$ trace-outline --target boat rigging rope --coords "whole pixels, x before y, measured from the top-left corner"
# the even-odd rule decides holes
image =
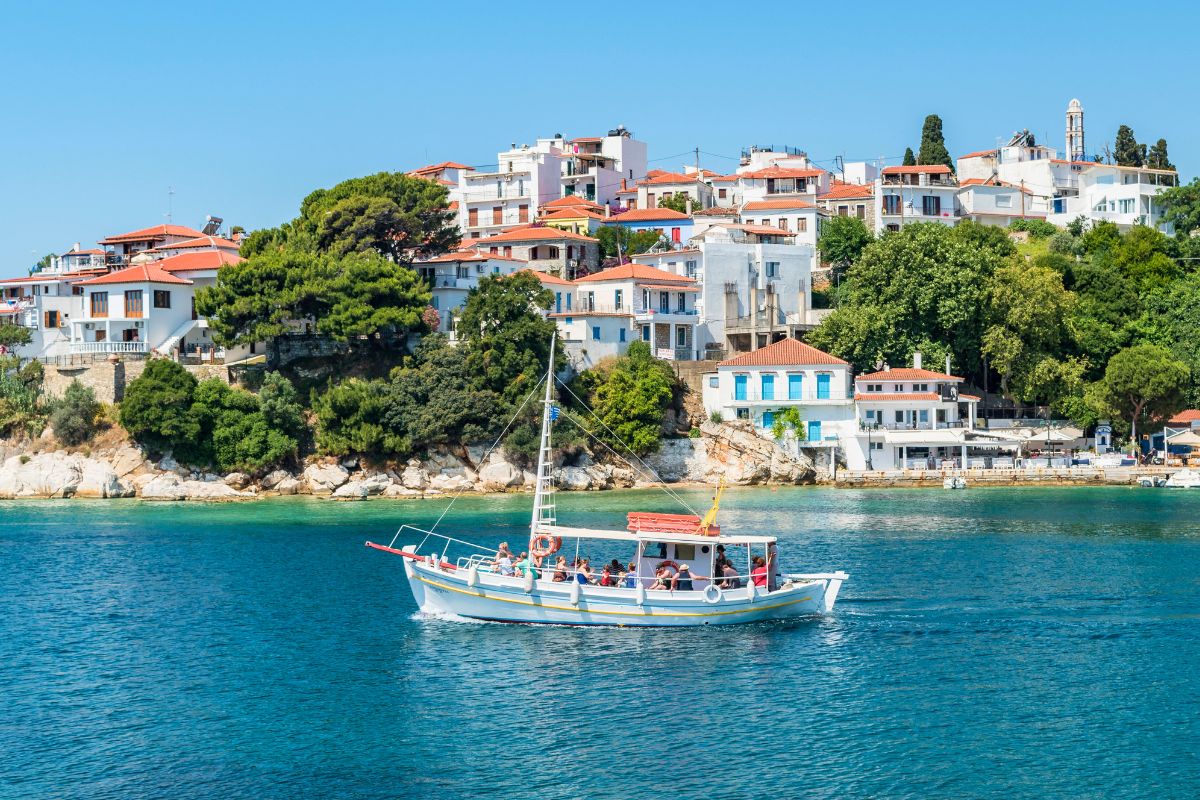
[[[479,461],[477,466],[482,467],[486,462],[491,453],[495,450],[516,420],[520,417],[521,413],[530,400],[538,391],[546,379],[544,374],[523,401],[494,442],[487,450]],[[428,533],[435,531],[440,523],[460,496],[467,490],[468,485],[464,485],[454,494],[446,507],[439,516]]]
[[[647,473],[659,484],[659,488],[674,499],[695,516],[700,516],[691,506],[675,493],[670,490],[660,476],[623,442],[619,436],[575,394],[568,384],[556,378],[557,382],[566,389],[568,393],[600,423],[604,428],[641,466],[643,470]],[[578,421],[572,420],[582,431],[619,458],[634,466],[629,460],[617,452],[610,446]]]

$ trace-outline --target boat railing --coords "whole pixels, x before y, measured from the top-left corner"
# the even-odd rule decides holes
[[[447,553],[452,543],[466,546],[480,552],[466,558],[477,558],[483,561],[493,562],[499,551],[490,549],[474,543],[406,524],[401,526],[396,532],[388,547],[394,548],[397,540],[405,533],[416,533],[424,535],[420,542],[416,547],[416,552],[420,554],[426,552],[426,546],[432,538],[439,551],[439,556],[444,560]],[[439,548],[436,544],[437,540],[444,543]],[[460,558],[460,562],[464,559]]]

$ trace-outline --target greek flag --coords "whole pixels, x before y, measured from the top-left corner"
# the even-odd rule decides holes
[[[552,405],[550,409],[550,421],[557,421],[560,411],[557,405]]]

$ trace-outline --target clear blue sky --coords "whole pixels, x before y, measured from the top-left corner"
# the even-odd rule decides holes
[[[1131,124],[1140,142],[1167,137],[1172,159],[1187,180],[1200,169],[1200,108],[1195,81],[1195,46],[1186,42],[1200,26],[1200,11],[1186,3],[918,4],[624,4],[524,4],[507,3],[25,3],[6,10],[0,36],[4,120],[0,128],[4,204],[0,218],[0,275],[18,275],[45,253],[164,221],[172,186],[174,221],[198,227],[209,212],[252,230],[290,219],[305,193],[348,177],[449,159],[484,165],[509,144],[551,134],[594,135],[622,123],[648,143],[654,166],[678,168],[691,148],[731,157],[748,144],[792,144],[817,159],[900,158],[906,146],[917,147],[923,117],[940,113],[952,157],[988,146],[1024,126],[1061,151],[1066,103],[1074,96],[1083,102],[1089,152],[1111,140],[1119,123]],[[704,154],[701,165],[728,172],[736,162]],[[1142,12],[1152,33],[1139,33]]]

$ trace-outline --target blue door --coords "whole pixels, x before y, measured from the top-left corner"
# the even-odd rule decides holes
[[[762,426],[764,429],[768,429],[772,428],[774,419],[774,412],[767,411],[762,414]]]
[[[761,374],[761,400],[774,400],[774,374],[768,373]]]
[[[830,399],[830,374],[817,374],[817,399]]]
[[[743,401],[747,399],[747,375],[735,375],[734,399]]]
[[[808,441],[821,441],[821,421],[809,421],[808,424],[807,437]]]
[[[788,374],[788,400],[798,400],[802,399],[802,384],[803,374]]]
[[[562,293],[558,291],[555,295],[555,307],[556,313],[562,313]]]

